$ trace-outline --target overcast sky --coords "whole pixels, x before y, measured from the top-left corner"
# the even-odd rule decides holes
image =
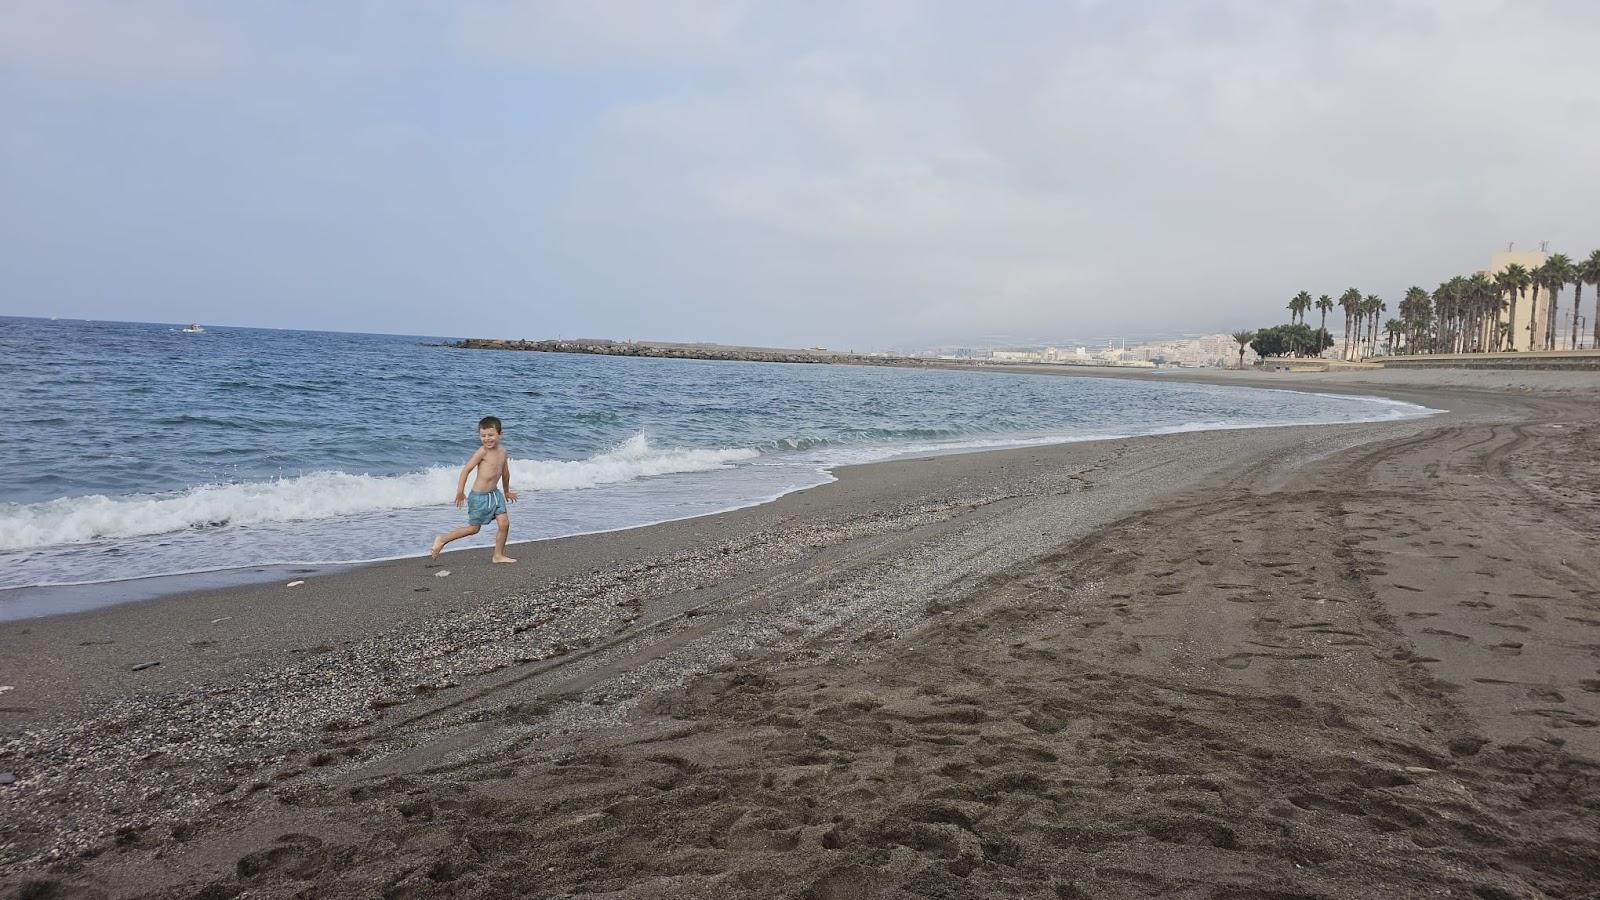
[[[1083,340],[1271,325],[1297,290],[1335,295],[1352,285],[1396,302],[1405,288],[1480,268],[1509,240],[1585,256],[1600,243],[1600,3],[1474,0],[1183,2],[738,2],[209,2],[0,0],[0,313],[472,336],[646,338],[865,348],[963,342]]]

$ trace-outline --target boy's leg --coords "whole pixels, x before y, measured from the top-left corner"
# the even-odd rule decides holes
[[[492,562],[499,563],[515,563],[515,559],[507,557],[504,552],[509,529],[509,514],[502,513],[497,516],[498,527],[495,550]]]
[[[430,557],[436,559],[447,544],[455,540],[476,534],[481,530],[481,526],[469,525],[454,530],[446,534],[438,536],[432,544]]]

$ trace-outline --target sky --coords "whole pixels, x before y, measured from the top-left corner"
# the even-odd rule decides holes
[[[485,337],[602,337],[868,349],[1093,341],[1258,327],[1283,321],[1293,293],[1338,294],[1351,285],[1396,303],[1406,288],[1481,269],[1508,242],[1586,257],[1600,240],[1600,4],[1582,0],[1022,0],[991,4],[910,0],[574,0],[563,2],[0,0],[0,314]]]

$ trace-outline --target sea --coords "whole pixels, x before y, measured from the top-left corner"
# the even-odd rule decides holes
[[[424,555],[433,536],[464,522],[452,501],[459,468],[477,447],[476,424],[486,414],[502,418],[519,502],[512,507],[513,543],[627,528],[758,504],[831,481],[835,467],[907,456],[1210,429],[1391,420],[1430,412],[1409,404],[1364,398],[1186,383],[883,367],[697,361],[455,349],[444,338],[215,327],[193,334],[174,324],[0,318],[0,619],[7,589],[99,584],[182,574],[366,562]],[[456,546],[487,546],[494,540],[491,527]]]

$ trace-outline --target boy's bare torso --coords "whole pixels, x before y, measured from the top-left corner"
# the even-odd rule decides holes
[[[482,447],[477,453],[476,468],[472,490],[476,492],[486,492],[495,489],[505,469],[507,462],[507,452],[503,446],[497,446],[492,449]]]

